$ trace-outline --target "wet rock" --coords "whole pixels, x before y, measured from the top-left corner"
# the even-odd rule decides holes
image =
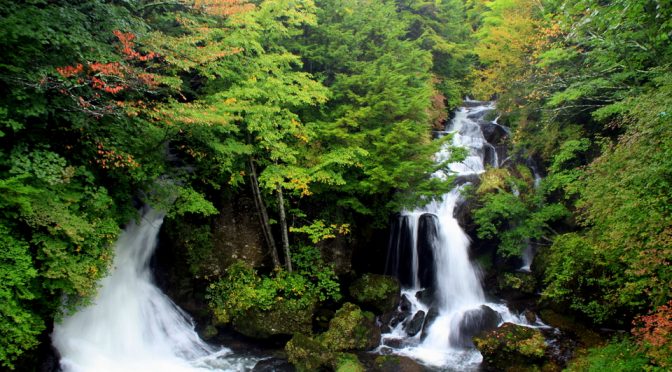
[[[466,108],[473,107],[484,106],[489,104],[492,102],[486,101],[468,100],[464,100],[462,104],[463,107],[468,107]]]
[[[422,330],[422,326],[425,319],[425,315],[426,315],[424,311],[420,310],[414,314],[413,318],[408,321],[404,327],[405,330],[408,336],[412,337],[418,334]]]
[[[430,306],[433,304],[434,300],[434,291],[429,288],[416,292],[415,298],[419,301],[426,306]]]
[[[494,112],[494,109],[483,109],[485,110],[481,110],[468,114],[467,117],[468,119],[475,120],[479,120],[487,117],[492,113]]]
[[[496,167],[500,165],[498,163],[499,157],[495,147],[486,145],[483,147],[484,153],[484,158],[483,162],[485,166],[491,166]]]
[[[350,294],[355,301],[363,306],[371,309],[380,314],[392,311],[396,308],[400,301],[400,282],[394,277],[385,275],[371,274],[365,274],[354,282],[349,289]]]
[[[202,339],[206,340],[206,341],[211,339],[217,336],[218,335],[218,331],[216,327],[210,324],[207,324],[199,333]]]
[[[371,366],[368,366],[370,371],[375,372],[420,372],[425,371],[425,368],[410,358],[402,356],[390,355],[382,355],[375,358]]]
[[[474,344],[483,356],[483,369],[487,371],[501,371],[505,370],[526,371],[538,370],[540,365],[543,363],[547,347],[545,340],[542,334],[538,329],[521,326],[510,323],[505,323],[497,329],[481,334],[473,338]]]
[[[269,358],[257,362],[251,372],[293,372],[297,369],[292,365],[287,360],[279,358]]]
[[[417,249],[418,259],[418,277],[420,286],[425,288],[433,286],[435,282],[435,261],[434,252],[438,234],[439,234],[439,221],[436,215],[430,213],[426,213],[420,216],[418,223]]]
[[[433,306],[431,307],[430,307],[426,316],[425,315],[425,320],[422,328],[421,339],[422,340],[423,340],[427,337],[429,329],[433,322],[435,321],[439,314],[439,311],[437,307]]]
[[[399,305],[399,309],[402,313],[406,313],[406,314],[410,313],[412,306],[412,305],[406,294],[403,294],[400,301]]]
[[[387,338],[383,340],[383,345],[388,346],[392,348],[396,348],[397,349],[402,347],[403,343],[403,339],[393,338]]]
[[[451,346],[465,348],[474,346],[472,339],[475,335],[496,329],[499,324],[502,320],[501,315],[486,305],[483,305],[479,308],[466,311],[460,320],[457,328],[457,332],[452,332],[449,339]]]
[[[505,128],[500,125],[491,122],[481,121],[480,120],[479,125],[484,137],[489,144],[496,145],[501,144],[508,135],[508,133]]]
[[[534,324],[537,320],[537,316],[536,315],[533,311],[529,310],[525,310],[523,313],[523,314],[525,318],[530,324]]]

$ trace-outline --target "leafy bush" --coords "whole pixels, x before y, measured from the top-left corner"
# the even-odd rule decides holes
[[[651,370],[647,359],[642,353],[638,351],[637,345],[629,338],[624,338],[620,339],[615,339],[606,345],[589,349],[587,355],[575,359],[568,367],[568,372],[591,372],[614,371],[634,372],[637,371]]]
[[[316,302],[341,299],[340,290],[336,275],[332,267],[323,263],[318,250],[313,247],[302,247],[292,255],[297,270],[291,273],[281,269],[269,276],[261,276],[251,267],[240,260],[228,268],[223,278],[210,284],[206,296],[210,307],[217,321],[222,324],[226,324],[235,318],[243,315],[250,309],[258,311],[269,311],[281,302],[286,306],[297,309],[306,309],[313,306]]]

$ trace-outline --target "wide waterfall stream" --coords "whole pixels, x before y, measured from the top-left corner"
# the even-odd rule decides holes
[[[66,372],[145,372],[149,371],[178,372],[223,370],[228,371],[250,370],[258,359],[232,356],[230,349],[208,345],[198,337],[190,318],[153,283],[149,261],[156,247],[158,233],[163,220],[163,214],[149,209],[144,214],[140,223],[130,223],[116,243],[114,265],[109,276],[102,280],[98,295],[93,304],[83,308],[56,325],[52,337],[53,344],[61,355],[61,367]]]
[[[459,109],[446,131],[453,134],[452,145],[467,148],[467,155],[463,162],[449,164],[450,172],[463,180],[462,185],[457,181],[455,188],[440,199],[420,209],[402,212],[398,220],[393,224],[386,268],[388,274],[396,275],[403,285],[402,302],[397,316],[389,321],[389,332],[383,334],[378,352],[405,355],[442,370],[476,370],[482,360],[482,356],[473,346],[471,338],[485,328],[493,328],[505,322],[529,325],[524,317],[512,314],[505,304],[488,301],[481,286],[479,269],[469,259],[470,239],[462,229],[453,214],[461,198],[460,189],[464,186],[464,181],[477,176],[484,171],[486,162],[493,166],[498,166],[497,153],[494,147],[485,140],[481,125],[500,126],[494,121],[484,120],[485,114],[494,108],[492,103],[467,101],[467,106]],[[450,154],[447,148],[437,154],[438,161],[445,161]],[[447,173],[439,172],[434,177],[446,177]]]

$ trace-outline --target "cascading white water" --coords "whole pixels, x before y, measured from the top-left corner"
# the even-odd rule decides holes
[[[219,370],[238,371],[249,369],[254,365],[255,359],[232,357],[229,349],[212,347],[199,338],[189,317],[153,284],[149,261],[156,247],[158,233],[163,220],[163,214],[153,210],[147,210],[139,224],[130,223],[116,243],[114,264],[109,275],[101,281],[98,295],[90,306],[85,307],[55,325],[52,337],[52,342],[61,355],[61,366],[64,372],[182,372]]]
[[[402,291],[410,303],[409,317],[403,322],[398,322],[390,332],[383,334],[381,344],[386,345],[389,340],[402,340],[401,346],[391,349],[381,345],[380,352],[390,352],[409,356],[429,365],[459,371],[477,369],[482,359],[480,353],[470,346],[470,334],[461,335],[465,328],[465,319],[480,312],[494,314],[496,321],[526,324],[526,319],[512,314],[504,304],[487,302],[481,285],[479,272],[469,260],[469,250],[470,240],[453,215],[461,196],[460,191],[462,186],[457,186],[442,198],[420,209],[402,212],[402,217],[408,221],[399,228],[406,228],[413,254],[411,265],[413,284]],[[486,141],[477,120],[495,107],[492,103],[477,104],[472,100],[469,106],[458,110],[447,131],[453,134],[452,145],[466,148],[467,154],[463,161],[449,164],[449,173],[439,172],[433,176],[445,178],[451,175],[464,176],[477,175],[485,171],[484,160],[484,148],[491,145]],[[419,261],[416,257],[419,250],[419,220],[427,215],[435,216],[436,233],[431,233],[434,274],[434,300],[431,306],[420,301],[416,296],[421,289],[418,281]],[[431,312],[433,307],[436,318],[418,334],[410,337],[405,328],[409,318],[418,311]],[[403,259],[399,252],[403,243],[391,243],[389,247],[396,247],[395,257],[389,267],[403,268]],[[445,148],[437,154],[437,162],[445,161],[450,158],[450,148]],[[399,232],[399,241],[405,232]],[[490,308],[483,311],[484,305]]]

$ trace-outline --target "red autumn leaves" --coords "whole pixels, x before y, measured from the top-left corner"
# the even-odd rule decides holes
[[[115,95],[134,86],[143,85],[151,88],[157,85],[153,75],[133,66],[133,63],[150,61],[159,57],[157,53],[151,52],[144,54],[137,52],[134,41],[136,35],[115,30],[113,33],[120,44],[118,48],[127,63],[115,62],[90,62],[56,68],[57,73],[63,78],[71,81],[69,88],[88,85],[95,90]],[[89,105],[88,100],[80,96],[76,101]],[[61,93],[67,93],[62,88]]]

